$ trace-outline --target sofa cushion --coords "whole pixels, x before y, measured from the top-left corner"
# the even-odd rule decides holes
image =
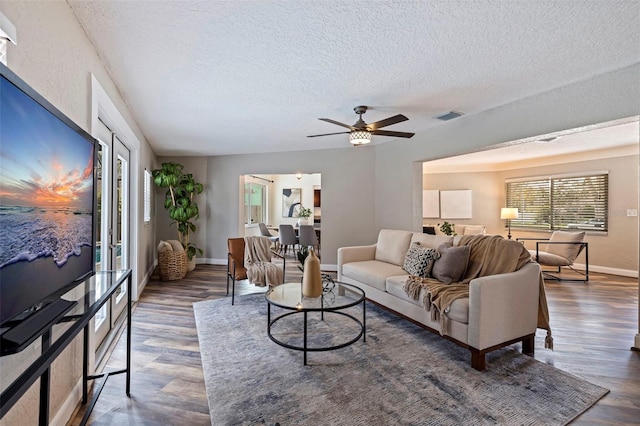
[[[386,291],[386,278],[391,276],[400,275],[406,275],[406,272],[399,266],[384,262],[373,260],[367,261],[353,262],[342,265],[342,275],[352,279],[369,285],[382,291]]]
[[[529,250],[533,260],[543,265],[552,266],[569,266],[574,263],[565,258],[554,254],[541,251],[538,252],[539,259],[536,259],[536,250]]]
[[[443,244],[437,249],[441,257],[435,261],[432,270],[431,275],[439,281],[448,284],[455,282],[459,282],[463,277],[469,261],[470,253],[470,246],[461,246],[453,247]]]
[[[408,251],[413,233],[409,231],[382,229],[379,234],[376,246],[375,260],[390,263],[400,267],[403,265],[406,253]]]
[[[485,226],[483,225],[465,225],[463,235],[471,235],[484,234],[485,232]]]
[[[409,277],[408,275],[399,275],[395,276],[387,277],[386,284],[386,290],[388,293],[401,299],[404,301],[409,302],[415,305],[422,307],[422,299],[420,296],[416,301],[411,297],[407,295],[404,289],[404,285]]]
[[[439,254],[435,248],[431,248],[425,247],[414,241],[411,245],[405,257],[403,265],[404,270],[411,275],[422,277],[429,277],[435,260],[439,257]]]
[[[544,250],[549,253],[566,258],[568,262],[573,263],[579,252],[580,248],[580,244],[548,244]],[[549,241],[552,242],[581,242],[584,240],[585,232],[576,232],[554,231]]]
[[[417,300],[415,300],[406,294],[403,287],[408,277],[407,275],[402,275],[400,276],[394,276],[387,278],[386,291],[390,294],[415,305],[423,307],[422,302],[424,291],[422,289]],[[446,312],[447,317],[453,320],[461,323],[468,324],[469,318],[469,297],[457,299],[450,305],[448,312]]]
[[[446,243],[452,244],[453,240],[453,236],[439,235],[430,235],[422,233],[414,233],[411,238],[411,243],[418,243],[423,246],[430,248],[437,249],[441,244]]]

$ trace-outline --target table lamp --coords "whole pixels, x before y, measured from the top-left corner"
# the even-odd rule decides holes
[[[510,224],[511,226],[511,219],[516,219],[519,217],[518,210],[517,208],[501,208],[500,218],[506,220],[507,220],[508,228],[508,239],[511,239]]]

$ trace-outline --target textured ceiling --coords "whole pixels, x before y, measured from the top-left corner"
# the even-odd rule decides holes
[[[309,139],[305,135],[343,131],[341,127],[317,120],[321,116],[352,125],[357,119],[352,107],[364,104],[371,108],[362,118],[370,123],[402,112],[410,120],[384,129],[415,132],[414,141],[430,127],[444,124],[432,117],[450,110],[473,114],[640,61],[640,1],[363,1],[115,1],[67,0],[98,52],[149,142],[158,155],[217,155],[344,147],[348,145],[347,134]],[[390,142],[393,138],[374,135],[374,143]]]

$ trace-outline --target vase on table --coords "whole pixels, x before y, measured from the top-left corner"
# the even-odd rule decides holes
[[[304,297],[314,298],[322,295],[323,290],[319,259],[316,255],[314,250],[310,246],[309,250],[309,254],[305,260],[302,283],[302,292]]]

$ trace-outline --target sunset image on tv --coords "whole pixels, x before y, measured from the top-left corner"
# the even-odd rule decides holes
[[[0,279],[4,293],[28,277],[33,281],[43,281],[32,285],[63,286],[92,270],[93,254],[93,171],[94,145],[11,83],[2,78],[0,89],[2,96],[0,111]]]

